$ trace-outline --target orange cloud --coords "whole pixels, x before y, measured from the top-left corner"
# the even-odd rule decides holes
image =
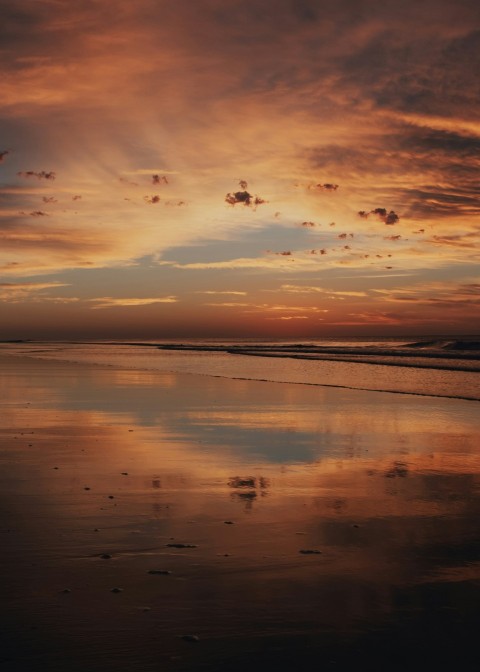
[[[161,303],[176,303],[178,299],[174,296],[166,296],[168,297],[145,298],[135,298],[101,297],[88,300],[97,305],[91,305],[92,309],[102,309],[116,307],[131,307],[149,305]]]

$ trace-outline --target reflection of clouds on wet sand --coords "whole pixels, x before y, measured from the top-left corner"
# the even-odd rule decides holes
[[[148,667],[153,632],[165,656],[186,655],[185,666],[200,664],[179,649],[178,636],[196,632],[204,642],[224,642],[221,657],[243,659],[242,647],[268,646],[271,637],[285,638],[278,651],[302,651],[301,656],[328,645],[322,631],[344,644],[354,631],[366,647],[367,632],[386,628],[392,638],[405,627],[404,616],[423,627],[423,618],[434,618],[430,600],[449,610],[448,617],[464,623],[469,609],[462,588],[479,578],[475,552],[478,526],[480,465],[477,449],[479,429],[470,412],[471,402],[404,398],[398,396],[238,381],[114,369],[17,359],[2,366],[11,393],[2,433],[2,500],[10,510],[11,552],[1,560],[14,576],[18,588],[11,631],[33,611],[74,640],[84,634],[86,618],[106,639],[93,647],[117,646],[121,631],[136,632],[135,642],[127,645],[124,654]],[[53,596],[68,587],[70,603],[59,609]],[[144,605],[150,609],[148,623],[138,624],[138,609]],[[197,655],[205,664],[214,653],[208,644]],[[121,602],[111,603],[111,588],[122,587]],[[31,393],[28,407],[20,396],[28,383]],[[82,658],[87,669],[95,669],[87,651]],[[46,634],[41,649],[53,644]],[[306,636],[310,643],[297,649]]]

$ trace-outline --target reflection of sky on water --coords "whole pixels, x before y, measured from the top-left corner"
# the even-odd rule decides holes
[[[171,655],[183,655],[185,669],[195,669],[196,660],[176,649],[178,632],[198,632],[204,641],[226,642],[241,660],[237,632],[250,651],[268,647],[271,637],[285,638],[272,658],[287,645],[301,657],[323,641],[321,633],[336,637],[372,637],[376,646],[398,646],[405,635],[409,654],[425,628],[430,642],[453,631],[457,644],[463,642],[457,630],[470,631],[479,576],[480,459],[478,455],[479,423],[470,402],[235,381],[30,361],[24,373],[11,362],[4,367],[3,390],[5,423],[2,494],[23,547],[15,562],[27,570],[16,583],[27,612],[34,602],[53,628],[58,627],[58,611],[31,587],[35,581],[74,586],[71,611],[62,612],[63,626],[81,632],[90,617],[99,632],[104,632],[103,617],[121,631],[135,631],[143,663],[154,635]],[[92,609],[113,581],[125,589],[113,612],[108,604],[92,617]],[[152,584],[147,572],[151,568],[172,569],[172,581]],[[132,619],[141,603],[152,607],[144,632]],[[100,552],[113,553],[110,569],[91,560]],[[196,549],[166,549],[170,541],[196,544]],[[300,555],[299,550],[320,550],[319,555]],[[79,586],[86,586],[82,597],[75,597]]]
[[[475,402],[352,391],[247,381],[215,380],[202,376],[90,367],[73,366],[68,374],[43,379],[43,372],[55,363],[36,362],[46,390],[40,390],[38,401],[46,407],[53,405],[63,410],[92,412],[118,416],[118,422],[135,423],[143,427],[161,427],[162,431],[177,438],[217,447],[226,447],[246,456],[273,463],[310,462],[337,454],[343,456],[358,456],[366,452],[383,454],[394,446],[400,448],[404,442],[425,450],[423,432],[440,436],[448,434],[454,439],[476,426]],[[31,379],[27,390],[22,391],[27,399],[33,399],[35,388]]]

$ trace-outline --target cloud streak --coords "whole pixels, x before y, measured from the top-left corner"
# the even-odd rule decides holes
[[[169,304],[176,303],[178,299],[174,296],[166,296],[168,297],[145,298],[130,298],[108,297],[102,297],[91,299],[89,300],[94,304],[90,307],[95,310],[100,309],[123,307],[133,307],[160,304]]]

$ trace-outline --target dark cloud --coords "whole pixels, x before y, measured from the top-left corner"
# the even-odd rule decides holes
[[[238,191],[231,193],[227,193],[225,200],[229,205],[234,205],[238,203],[243,203],[244,205],[251,206],[253,197],[249,192],[245,191]]]
[[[225,202],[233,206],[240,203],[244,205],[249,207],[253,206],[255,208],[259,205],[263,204],[267,202],[266,200],[256,195],[254,196],[247,191],[248,183],[244,180],[239,180],[239,186],[241,187],[242,191],[227,193],[225,197]]]
[[[421,127],[409,125],[403,128],[402,132],[392,138],[391,139],[396,146],[406,149],[414,150],[415,154],[421,154],[423,158],[425,155],[434,154],[438,159],[438,153],[452,156],[464,159],[469,158],[478,159],[480,151],[480,137],[465,133],[456,132],[426,127]]]
[[[480,297],[480,283],[466,283],[468,284],[463,284],[459,286],[459,292],[469,295],[478,296]]]
[[[152,175],[152,183],[157,185],[164,184],[169,184],[169,182],[166,176],[164,175],[161,176],[157,174],[153,174],[155,175]]]
[[[457,187],[440,187],[436,185],[422,185],[417,188],[398,190],[398,197],[405,205],[405,216],[415,218],[432,219],[444,217],[465,216],[477,216],[480,212],[480,185],[476,183],[465,182]]]
[[[426,242],[441,245],[462,248],[475,249],[478,245],[478,234],[474,233],[468,234],[445,235],[443,236],[435,235]]]
[[[432,288],[427,296],[418,295],[414,296],[396,295],[394,290],[388,300],[396,302],[405,302],[420,303],[430,305],[442,306],[446,308],[460,308],[466,305],[471,305],[476,306],[480,305],[480,285],[477,283],[466,283],[450,287],[448,289],[438,289]]]
[[[331,191],[335,191],[339,188],[338,184],[329,183],[325,183],[321,184],[321,183],[316,184],[311,182],[308,186],[309,191],[310,190],[314,189],[319,190]]]
[[[466,188],[478,184],[478,157],[480,153],[480,136],[465,132],[439,129],[411,124],[399,124],[392,127],[385,147],[379,146],[369,154],[370,168],[361,165],[362,170],[366,170],[372,175],[392,172],[392,168],[413,175],[417,172],[424,181],[426,174],[430,174],[430,180],[437,184],[455,183],[457,187]],[[373,138],[371,150],[374,146]],[[355,164],[358,169],[360,164]]]
[[[424,181],[426,173],[431,175],[429,179],[439,184],[454,181],[460,185],[478,182],[478,157],[480,153],[480,137],[471,133],[442,130],[431,127],[392,121],[386,123],[383,134],[362,135],[361,139],[346,146],[338,144],[328,144],[310,149],[304,156],[313,169],[328,169],[347,178],[369,177],[373,179],[377,176],[383,180],[387,176],[394,176],[403,173],[413,176],[418,173]]]
[[[20,3],[16,0],[2,0],[1,5],[0,40],[2,47],[2,64],[8,65],[9,69],[20,71],[29,69],[33,63],[54,61],[60,59],[66,59],[71,55],[78,61],[85,56],[85,36],[93,34],[95,30],[100,34],[101,27],[110,26],[115,27],[125,16],[131,20],[131,15],[124,3],[119,2],[116,8],[116,15],[113,19],[108,3],[89,0],[79,3],[66,3],[55,0],[24,0]]]
[[[474,118],[480,101],[480,91],[478,87],[478,73],[480,69],[480,59],[478,22],[479,16],[472,2],[461,2],[456,16],[450,3],[440,2],[437,18],[430,22],[425,15],[430,3],[426,2],[423,7],[416,5],[416,14],[412,3],[405,3],[405,11],[399,10],[403,17],[392,20],[397,13],[391,6],[388,30],[373,31],[369,40],[338,59],[337,66],[339,73],[334,85],[348,91],[351,98],[357,95],[362,99],[370,101],[375,107],[396,111],[436,116]],[[469,27],[466,18],[469,13],[477,19]],[[426,22],[420,25],[422,14]],[[460,27],[456,30],[451,30],[454,24]],[[440,24],[435,31],[434,23]]]
[[[19,43],[23,43],[25,34],[35,34],[42,24],[41,15],[36,7],[29,3],[20,4],[12,2],[12,0],[6,0],[2,6],[2,20],[0,24],[0,37],[2,45],[6,46],[10,44],[14,46]]]
[[[399,220],[399,216],[392,210],[384,217],[382,215],[381,220],[383,221],[388,225],[392,225],[396,224]]]
[[[268,202],[264,199],[258,196],[255,196],[254,201],[254,206],[256,206],[267,203]]]
[[[53,171],[45,172],[47,171],[38,171],[40,172],[30,170],[28,171],[20,171],[16,174],[21,177],[27,177],[25,178],[35,177],[38,179],[54,180],[56,177],[56,173]]]
[[[388,225],[392,225],[397,223],[400,219],[398,215],[392,210],[388,212],[385,208],[377,207],[370,211],[363,211],[365,210],[358,211],[358,215],[362,218],[367,219],[370,215],[374,215],[381,221]]]

